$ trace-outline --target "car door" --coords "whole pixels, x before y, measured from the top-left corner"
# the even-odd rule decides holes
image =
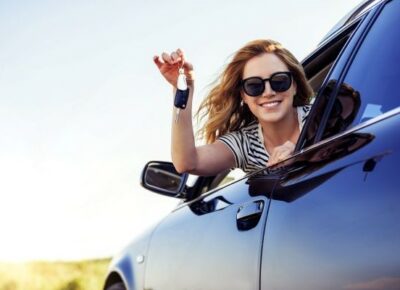
[[[167,290],[190,289],[226,289],[259,290],[262,240],[264,235],[264,227],[267,216],[270,200],[265,196],[250,196],[247,181],[242,180],[201,196],[192,202],[184,204],[175,210],[162,221],[155,230],[151,239],[147,256],[145,275],[145,289],[163,289]]]
[[[400,1],[387,1],[369,13],[341,54],[316,101],[316,107],[306,126],[307,130],[302,136],[306,148],[281,165],[281,178],[274,190],[266,227],[262,259],[261,289],[400,289],[400,180],[399,176],[400,152],[400,111],[399,106],[400,94],[398,86],[400,75]],[[259,180],[257,186],[262,187]]]

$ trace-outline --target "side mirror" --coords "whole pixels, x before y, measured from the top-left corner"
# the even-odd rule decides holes
[[[142,173],[141,184],[143,187],[157,193],[172,197],[182,197],[181,195],[185,188],[188,175],[187,173],[179,174],[175,169],[171,162],[159,161],[149,161],[145,166]]]

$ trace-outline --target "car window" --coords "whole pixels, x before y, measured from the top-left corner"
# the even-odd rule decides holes
[[[320,126],[321,118],[329,100],[331,89],[328,93],[327,87],[331,87],[335,84],[331,83],[325,86],[326,79],[330,74],[331,70],[335,71],[334,67],[339,59],[342,52],[346,47],[356,29],[364,18],[361,18],[342,30],[342,32],[314,52],[307,58],[304,60],[303,65],[309,82],[316,94],[316,98],[313,103],[313,107],[303,128],[299,141],[296,145],[295,151],[299,151],[301,149],[313,144],[315,141],[317,131]]]
[[[400,60],[400,20],[398,16],[400,12],[400,1],[390,1],[381,11],[352,58],[348,61],[349,52],[358,45],[353,46],[345,53],[347,62],[342,62],[344,66],[348,65],[344,79],[339,81],[334,78],[340,77],[340,72],[344,67],[334,71],[319,93],[309,117],[309,121],[306,125],[295,151],[297,151],[323,139],[330,137],[387,112],[398,107],[399,93],[397,87],[397,79],[400,74],[400,68],[397,64]]]
[[[400,60],[400,20],[398,16],[400,12],[400,1],[392,1],[387,4],[378,16],[362,42],[350,64],[343,82],[339,83],[334,79],[329,80],[320,97],[324,102],[319,103],[329,111],[327,120],[321,115],[314,116],[315,128],[308,128],[307,139],[318,141],[332,136],[385,113],[398,107],[399,94],[397,84],[400,71],[398,64]],[[324,125],[324,131],[318,130],[320,124]],[[334,101],[330,101],[332,96],[336,96]]]
[[[352,63],[343,83],[359,94],[360,100],[358,111],[351,125],[353,126],[385,113],[398,106],[400,95],[399,90],[400,60],[400,17],[400,1],[391,1],[384,8],[368,33]]]
[[[354,24],[344,31],[328,44],[320,48],[315,51],[307,58],[303,62],[303,66],[308,80],[313,90],[317,93],[330,70],[338,56],[353,32],[358,23],[354,23]]]

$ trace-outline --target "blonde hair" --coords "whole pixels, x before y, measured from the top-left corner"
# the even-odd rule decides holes
[[[207,143],[213,143],[218,137],[230,132],[238,130],[256,120],[255,116],[251,113],[247,105],[241,105],[241,84],[245,63],[254,57],[266,53],[273,53],[281,59],[285,63],[292,74],[297,87],[297,93],[294,97],[294,106],[300,106],[308,104],[313,92],[312,88],[308,83],[302,66],[294,56],[278,42],[271,40],[255,40],[250,42],[240,49],[235,53],[232,60],[226,67],[220,77],[216,80],[216,84],[210,91],[208,95],[202,102],[196,114],[200,120],[207,116],[204,126],[198,131],[198,135],[204,138]]]

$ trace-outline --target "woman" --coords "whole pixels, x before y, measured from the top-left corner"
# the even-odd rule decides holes
[[[203,176],[214,175],[224,170],[235,167],[242,168],[246,173],[272,165],[285,159],[292,154],[306,116],[310,108],[308,105],[313,92],[306,79],[302,66],[292,54],[279,43],[271,40],[256,40],[249,43],[237,51],[208,95],[202,103],[198,112],[203,117],[207,117],[205,125],[200,131],[207,141],[206,145],[196,147],[194,138],[192,122],[192,101],[194,86],[194,77],[193,66],[185,60],[184,54],[180,49],[170,54],[164,52],[161,56],[155,56],[154,61],[163,76],[174,88],[175,94],[179,68],[183,65],[189,88],[189,100],[185,110],[181,110],[178,121],[172,123],[172,159],[177,172],[186,172]]]

